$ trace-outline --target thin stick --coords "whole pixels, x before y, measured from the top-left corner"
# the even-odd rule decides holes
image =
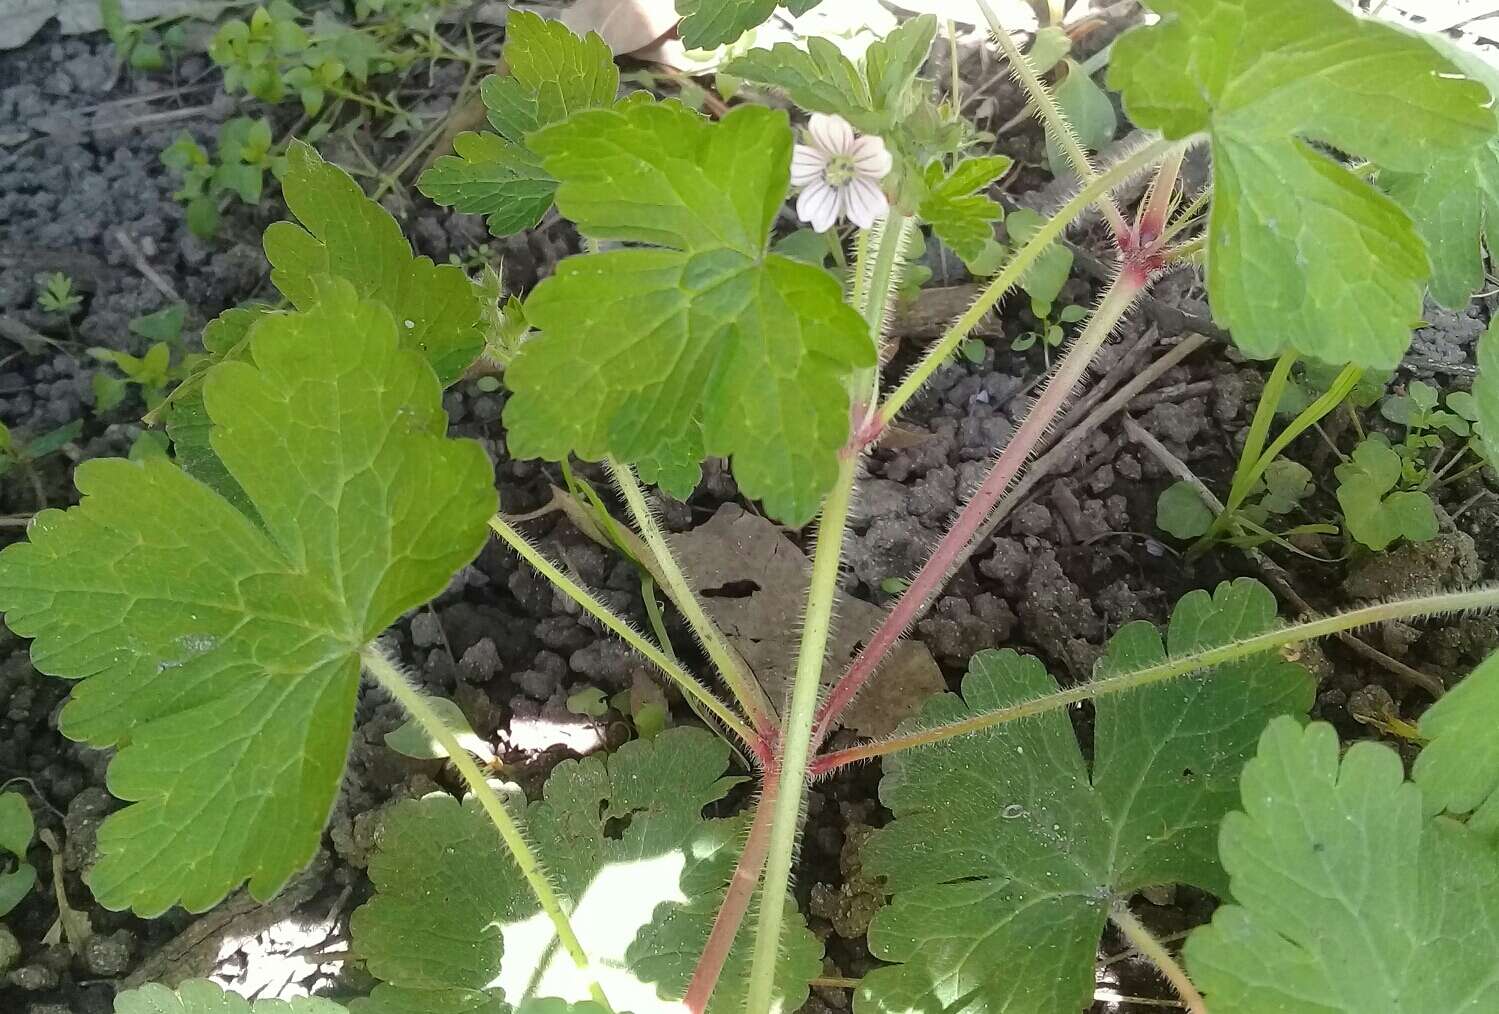
[[[847,764],[979,732],[1012,721],[1038,716],[1111,694],[1126,692],[1241,659],[1250,655],[1383,622],[1475,611],[1499,609],[1499,584],[1481,588],[1401,599],[1367,606],[1268,631],[1219,646],[1174,658],[1145,668],[1088,683],[944,725],[821,756],[810,766],[814,776],[821,776]]]
[[[1129,417],[1124,418],[1124,429],[1131,439],[1157,458],[1168,471],[1182,481],[1187,482],[1215,515],[1225,510],[1223,504],[1191,469],[1151,434]],[[1441,697],[1446,690],[1439,680],[1404,663],[1371,646],[1351,632],[1344,631],[1337,634],[1338,638],[1352,650],[1388,670],[1401,679],[1419,687],[1435,698]],[[1317,612],[1292,586],[1283,568],[1255,546],[1240,547],[1261,572],[1302,616],[1315,616]]]
[[[762,738],[775,727],[774,712],[762,688],[736,653],[732,650],[720,628],[707,614],[694,590],[674,557],[657,521],[656,515],[631,467],[611,457],[606,459],[606,467],[625,501],[636,527],[653,555],[656,567],[669,593],[718,671]]]
[[[124,250],[133,265],[160,293],[173,302],[182,302],[181,297],[176,290],[147,260],[139,247],[122,228],[116,228],[113,232],[114,237]]]
[[[1111,909],[1110,918],[1130,943],[1160,971],[1180,997],[1187,1010],[1195,1014],[1208,1014],[1204,999],[1176,959],[1122,903]]]
[[[395,664],[377,646],[369,645],[361,653],[361,660],[366,671],[407,710],[429,736],[441,745],[492,822],[556,932],[560,942],[588,983],[590,995],[608,1011],[612,1009],[591,968],[591,964],[571,924],[562,902],[520,826],[488,783],[484,774],[433,707],[426,696],[413,687]]]
[[[695,678],[589,592],[565,574],[539,551],[530,541],[503,518],[497,515],[490,519],[489,527],[556,587],[652,663],[685,693],[706,707],[716,718],[737,735],[760,757],[759,739],[747,724]]]

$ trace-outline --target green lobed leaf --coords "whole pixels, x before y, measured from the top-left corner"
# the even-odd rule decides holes
[[[418,180],[418,190],[439,204],[466,213],[485,215],[488,228],[499,237],[533,228],[552,205],[557,184],[525,142],[529,134],[584,109],[606,107],[614,103],[620,79],[609,48],[596,32],[578,37],[559,21],[549,21],[529,11],[515,10],[507,18],[503,55],[509,74],[485,78],[480,90],[494,133],[463,132],[454,140],[454,155],[440,157]]]
[[[1243,810],[1226,816],[1220,837],[1223,864],[1230,876],[1233,903],[1219,907],[1211,924],[1193,932],[1184,948],[1189,970],[1211,1009],[1246,1014],[1305,1012],[1356,1014],[1476,1014],[1493,1009],[1493,984],[1499,977],[1499,853],[1486,841],[1448,818],[1423,819],[1422,790],[1404,780],[1400,756],[1381,744],[1355,743],[1340,762],[1338,736],[1331,726],[1318,722],[1304,728],[1288,717],[1272,722],[1242,777]]]
[[[768,19],[777,6],[781,6],[798,15],[805,13],[818,5],[823,0],[676,0],[676,9],[682,19],[678,26],[678,33],[688,49],[710,49],[733,42],[750,29],[757,27]]]
[[[1454,815],[1466,815],[1470,827],[1492,837],[1499,836],[1499,739],[1492,732],[1499,723],[1499,655],[1492,655],[1421,716],[1419,730],[1426,743],[1415,763],[1412,776],[1416,785],[1421,789],[1428,814],[1444,812]]]
[[[918,216],[930,225],[939,238],[968,264],[980,258],[994,241],[994,223],[1003,217],[1003,208],[984,192],[1009,170],[1013,160],[1003,155],[964,159],[946,174],[940,162],[933,162],[926,168],[925,179],[927,191],[919,206]]]
[[[274,222],[264,233],[264,249],[272,267],[272,283],[299,309],[307,309],[317,298],[316,280],[329,275],[351,282],[362,298],[380,300],[396,318],[403,344],[413,345],[425,355],[444,386],[456,381],[484,348],[479,324],[483,308],[472,284],[459,266],[434,264],[429,258],[415,256],[393,217],[376,202],[369,199],[345,170],[324,161],[312,146],[293,141],[287,152],[287,169],[281,183],[288,207],[300,223]]]
[[[894,127],[903,108],[903,99],[928,55],[937,27],[936,17],[924,15],[903,22],[882,39],[870,44],[858,67],[831,41],[817,36],[807,38],[805,50],[791,43],[779,43],[770,48],[751,49],[726,64],[724,73],[748,82],[778,89],[804,110],[841,115],[861,132],[882,133]]]
[[[206,980],[191,980],[181,984],[175,991],[163,985],[154,983],[122,993],[115,998],[114,1014],[345,1014],[346,1008],[334,1002],[318,998],[303,998],[290,1001],[272,1000],[249,1001]]]
[[[1433,267],[1430,290],[1435,301],[1452,308],[1461,308],[1484,283],[1483,249],[1490,241],[1487,230],[1499,219],[1499,112],[1491,117],[1488,142],[1463,155],[1434,159],[1415,173],[1381,172],[1379,180],[1398,204],[1411,216],[1430,253]],[[1465,74],[1484,85],[1492,96],[1499,101],[1499,72],[1475,54],[1456,45],[1440,35],[1429,34],[1423,38]]]
[[[100,747],[120,747],[108,770],[110,791],[131,803],[102,824],[90,886],[101,905],[151,916],[177,904],[205,911],[248,878],[253,896],[267,900],[314,855],[343,769],[359,676],[358,651],[404,611],[433,597],[481,548],[495,501],[491,464],[477,443],[445,439],[440,386],[427,362],[399,346],[396,322],[382,304],[360,301],[349,283],[328,281],[308,311],[264,317],[249,332],[249,361],[220,363],[204,381],[212,447],[257,510],[258,522],[163,458],[89,460],[76,470],[80,505],[37,515],[24,542],[0,552],[0,604],[13,631],[32,639],[32,663],[44,673],[82,680],[60,717],[63,733]]]
[[[543,799],[525,808],[525,828],[571,912],[572,921],[604,990],[616,1008],[664,1014],[685,1009],[680,1002],[726,887],[746,830],[746,817],[703,820],[702,808],[720,799],[740,779],[723,776],[730,754],[723,742],[702,729],[679,728],[624,745],[617,753],[561,763],[547,780]],[[478,805],[436,796],[396,804],[386,822],[370,870],[377,894],[353,916],[354,944],[381,983],[369,1000],[354,1003],[357,1014],[505,1010],[500,1004],[551,996],[577,1001],[587,998],[587,984],[555,943],[553,931]],[[777,985],[779,1009],[797,1010],[807,997],[807,984],[820,970],[821,948],[787,898],[787,937]],[[746,994],[751,930],[740,931],[708,1013],[742,1012]]]
[[[792,138],[786,114],[759,107],[739,106],[715,124],[675,103],[636,103],[614,110],[589,110],[534,135],[531,143],[560,184],[558,206],[586,236],[669,247],[624,249],[569,258],[531,293],[524,306],[525,318],[541,333],[524,344],[505,374],[512,393],[503,414],[513,455],[559,460],[570,454],[594,461],[610,454],[657,474],[690,476],[703,455],[733,456],[736,477],[746,495],[763,500],[767,511],[790,524],[809,521],[837,471],[837,454],[848,434],[848,398],[843,382],[852,370],[874,363],[874,348],[862,319],[844,303],[840,285],[825,271],[766,251],[768,230],[787,193]]]
[[[1050,1014],[1086,1008],[1094,987],[1093,961],[1111,903],[1147,885],[1185,883],[1220,893],[1226,885],[1215,856],[1216,823],[1235,803],[1239,768],[1272,715],[1304,713],[1312,702],[1314,682],[1302,667],[1265,653],[1191,676],[1096,700],[1091,770],[1065,713],[1057,711],[887,757],[879,794],[896,819],[874,834],[864,856],[866,872],[883,876],[894,897],[869,929],[870,950],[889,964],[866,975],[854,999],[857,1014],[974,1010]],[[1258,582],[1241,579],[1209,593],[1194,590],[1176,605],[1164,643],[1152,624],[1130,623],[1112,638],[1096,675],[1106,677],[1266,630],[1275,621],[1275,598]],[[930,700],[913,728],[945,723],[1057,691],[1039,661],[1006,650],[975,655],[959,696],[948,694]]]
[[[1381,551],[1402,537],[1414,542],[1428,541],[1436,536],[1438,527],[1431,497],[1423,491],[1396,491],[1403,470],[1399,453],[1379,437],[1372,437],[1361,442],[1354,450],[1350,461],[1336,466],[1334,471],[1339,483],[1336,495],[1350,536],[1370,549]]]
[[[1213,192],[1207,259],[1208,287],[1215,316],[1247,354],[1268,358],[1287,348],[1324,361],[1392,369],[1410,341],[1410,326],[1419,318],[1430,261],[1410,218],[1396,203],[1314,145],[1325,144],[1393,171],[1422,173],[1438,158],[1464,157],[1494,134],[1494,116],[1485,87],[1463,78],[1420,37],[1346,11],[1332,0],[1149,0],[1162,19],[1155,25],[1134,29],[1117,40],[1109,77],[1135,124],[1177,138],[1204,131],[1211,141]]]

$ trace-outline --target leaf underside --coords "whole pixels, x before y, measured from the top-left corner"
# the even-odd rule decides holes
[[[192,980],[182,983],[176,990],[154,983],[121,994],[115,998],[114,1014],[346,1014],[346,1008],[331,1001],[315,998],[303,998],[290,1001],[270,1000],[249,1001],[206,980]]]
[[[1211,1009],[1244,1014],[1280,1014],[1291,1011],[1324,1014],[1473,1014],[1492,1010],[1499,973],[1499,856],[1491,842],[1447,817],[1423,818],[1422,790],[1405,780],[1399,755],[1379,743],[1356,743],[1341,760],[1336,730],[1320,722],[1303,728],[1287,717],[1270,725],[1242,778],[1242,810],[1224,819],[1220,843],[1234,903],[1219,907],[1211,924],[1192,932],[1185,949],[1189,970]]]
[[[80,505],[37,515],[24,542],[0,552],[0,609],[15,632],[32,638],[32,662],[43,673],[82,680],[60,717],[63,733],[98,747],[120,747],[108,771],[109,790],[133,804],[105,819],[89,884],[101,905],[153,917],[178,902],[193,912],[208,909],[248,878],[253,896],[267,900],[314,854],[343,769],[359,675],[358,650],[405,611],[433,597],[480,549],[495,502],[491,464],[477,443],[445,439],[440,385],[427,362],[398,344],[397,325],[383,305],[360,301],[349,283],[325,279],[310,310],[266,316],[250,329],[248,361],[221,362],[203,382],[213,450],[256,511],[255,519],[166,459],[93,459],[76,469]]]
[[[1177,138],[1205,131],[1213,153],[1213,198],[1208,244],[1208,287],[1215,316],[1248,354],[1265,359],[1287,348],[1327,362],[1393,369],[1407,347],[1431,267],[1424,245],[1408,215],[1391,199],[1331,159],[1322,144],[1396,172],[1425,173],[1438,158],[1463,158],[1495,133],[1487,88],[1461,76],[1421,38],[1382,23],[1357,17],[1330,0],[1149,0],[1162,20],[1122,36],[1113,51],[1109,78],[1135,124]]]
[[[1239,768],[1272,715],[1304,713],[1312,701],[1313,682],[1302,667],[1262,654],[1213,671],[1097,699],[1091,771],[1066,715],[1057,711],[888,757],[880,793],[896,820],[874,835],[865,854],[865,871],[884,876],[894,898],[875,919],[868,938],[874,955],[893,964],[867,974],[855,996],[858,1014],[900,1014],[965,1009],[1045,1014],[1085,1008],[1094,988],[1093,960],[1111,903],[1147,885],[1185,883],[1220,893],[1226,886],[1214,852],[1217,822],[1235,803]],[[1261,632],[1275,621],[1275,600],[1261,584],[1243,578],[1214,592],[1194,591],[1177,603],[1164,643],[1152,624],[1131,623],[1112,638],[1096,675],[1104,677],[1148,666],[1166,658]],[[960,697],[946,694],[930,701],[914,728],[937,725],[1053,692],[1058,688],[1039,663],[1008,650],[974,656]]]
[[[785,113],[744,105],[714,123],[676,103],[634,103],[612,110],[589,110],[531,136],[531,144],[559,183],[558,207],[588,237],[656,245],[567,258],[527,299],[523,312],[540,334],[523,346],[505,375],[513,393],[503,414],[511,450],[518,457],[601,459],[608,454],[642,466],[646,478],[694,476],[704,455],[732,456],[739,486],[777,518],[796,525],[810,520],[837,471],[837,453],[847,438],[849,406],[844,381],[853,369],[874,364],[874,346],[860,317],[844,303],[840,286],[826,271],[766,251],[768,231],[786,196],[792,137]]]
[[[745,817],[703,820],[703,807],[721,798],[739,779],[722,776],[730,755],[724,743],[703,730],[680,728],[630,743],[612,755],[562,762],[547,780],[543,799],[526,807],[525,830],[570,909],[572,922],[610,1000],[617,1009],[668,1013],[686,1009],[679,1003],[717,911],[746,829]],[[354,1003],[357,1014],[448,1014],[455,1011],[505,1012],[507,1003],[554,995],[576,1001],[587,998],[587,984],[554,942],[552,930],[481,810],[442,796],[397,804],[388,819],[369,871],[377,889],[374,899],[354,914],[355,945],[381,984],[369,1000]],[[807,996],[807,983],[820,969],[821,947],[787,899],[787,932],[776,991],[785,1011],[798,1009]],[[742,930],[708,1010],[712,1014],[743,1010],[749,964],[749,932]]]
[[[794,14],[801,15],[817,6],[823,0],[676,0],[676,8],[682,19],[678,26],[680,37],[687,47],[694,49],[710,49],[736,41],[745,32],[757,27],[768,19],[778,5],[784,7]]]

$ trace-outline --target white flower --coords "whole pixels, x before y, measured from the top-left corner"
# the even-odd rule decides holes
[[[810,224],[816,232],[825,232],[841,217],[862,228],[868,228],[888,211],[888,202],[878,183],[892,169],[892,159],[882,140],[874,135],[857,136],[848,122],[839,116],[813,113],[805,135],[810,144],[796,144],[791,167],[791,183],[802,188],[796,207],[798,218]]]

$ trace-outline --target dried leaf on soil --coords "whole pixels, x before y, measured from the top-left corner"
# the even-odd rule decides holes
[[[800,623],[811,565],[805,556],[775,525],[732,504],[724,504],[709,521],[695,529],[669,537],[683,569],[703,597],[703,605],[760,682],[770,700],[780,702],[794,673]],[[841,724],[864,737],[886,736],[904,719],[916,713],[922,702],[945,687],[941,671],[925,645],[910,639],[897,646],[889,660],[845,714]],[[829,664],[824,667],[824,683],[833,684],[861,641],[885,617],[884,609],[844,595],[835,606],[835,628],[829,642]]]

